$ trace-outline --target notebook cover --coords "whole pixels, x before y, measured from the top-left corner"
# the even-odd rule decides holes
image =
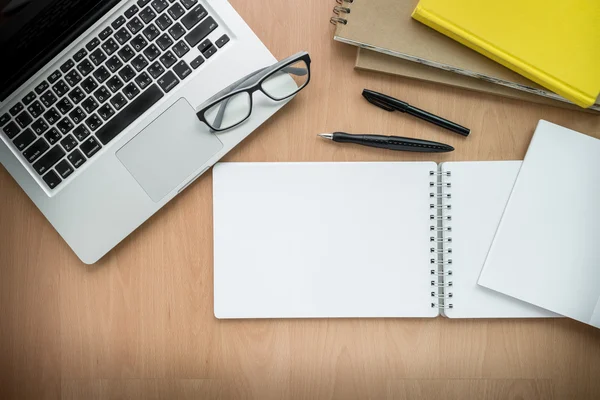
[[[348,24],[338,24],[333,38],[338,41],[437,68],[534,94],[551,98],[561,101],[569,101],[511,70],[443,35],[411,18],[411,14],[417,5],[419,0],[355,0],[352,4],[343,3],[352,11],[348,14],[341,14]],[[600,110],[600,103],[593,107]]]
[[[390,74],[448,86],[520,100],[528,101],[534,103],[554,106],[576,111],[599,113],[595,110],[582,108],[571,103],[560,101],[499,85],[421,64],[358,47],[355,68],[360,70]]]
[[[516,0],[458,0],[450,2],[446,0],[421,0],[412,14],[413,18],[539,84],[583,107],[594,105],[600,91],[600,32],[598,28],[600,21],[600,2],[587,0],[532,0],[528,1]]]

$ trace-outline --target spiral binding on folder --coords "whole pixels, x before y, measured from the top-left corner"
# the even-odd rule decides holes
[[[452,265],[452,239],[451,235],[452,229],[451,225],[452,219],[451,211],[452,207],[450,203],[452,196],[450,192],[452,185],[450,180],[451,176],[451,171],[430,171],[429,175],[431,179],[429,186],[432,191],[429,196],[431,201],[430,206],[431,213],[430,216],[430,231],[432,233],[429,239],[431,244],[430,253],[435,256],[430,259],[430,263],[434,268],[430,269],[430,276],[435,277],[429,282],[432,288],[431,295],[432,299],[431,308],[450,309],[454,307],[451,301],[453,294],[452,290],[453,282],[450,278],[453,276]]]
[[[350,14],[351,9],[348,5],[353,3],[355,0],[335,0],[338,5],[333,8],[333,12],[335,16],[330,18],[330,23],[334,25],[341,24],[345,25],[349,22],[342,14]]]

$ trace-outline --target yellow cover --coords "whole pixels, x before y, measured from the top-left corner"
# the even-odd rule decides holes
[[[421,0],[411,16],[417,20],[570,100],[583,107],[593,106],[600,92],[600,0]]]

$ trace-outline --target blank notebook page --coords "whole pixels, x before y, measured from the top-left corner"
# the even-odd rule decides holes
[[[429,172],[436,170],[436,163],[219,163],[213,169],[214,201],[214,310],[216,318],[374,317],[436,317],[439,309],[431,307],[430,245]]]
[[[479,280],[482,285],[555,312],[595,326],[600,328],[600,240],[598,234],[600,223],[600,140],[576,132],[542,120],[538,125],[491,247]]]

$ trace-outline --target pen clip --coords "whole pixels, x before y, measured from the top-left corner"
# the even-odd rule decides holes
[[[395,111],[395,108],[379,100],[372,97],[367,93],[366,94],[363,90],[363,96],[366,100],[372,104],[381,108],[389,112],[391,112]]]

